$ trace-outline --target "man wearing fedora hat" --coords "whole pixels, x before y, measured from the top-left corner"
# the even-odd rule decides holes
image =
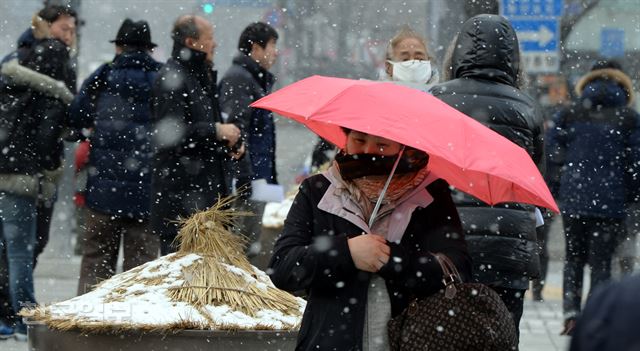
[[[123,21],[123,22],[114,40],[109,41],[116,44],[116,50],[133,49],[133,51],[151,50],[155,48],[157,45],[151,41],[151,34],[149,26],[147,22],[143,20],[135,22],[128,18]]]
[[[124,252],[123,269],[127,270],[157,257],[160,242],[147,230],[150,211],[151,162],[152,158],[151,143],[150,91],[161,64],[150,57],[150,52],[156,45],[152,40],[148,22],[125,19],[114,40],[116,55],[113,61],[98,68],[83,84],[80,92],[74,100],[70,109],[70,124],[77,128],[92,128],[86,201],[87,213],[78,295],[83,293],[99,281],[110,277],[115,273],[120,241],[123,240]]]

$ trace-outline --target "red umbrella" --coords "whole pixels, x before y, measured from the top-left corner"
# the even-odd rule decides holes
[[[476,197],[491,205],[504,202],[516,202],[533,204],[559,212],[558,207],[537,168],[526,151],[502,136],[429,94],[393,83],[313,76],[292,84],[253,103],[252,107],[267,109],[302,123],[320,136],[341,148],[345,148],[346,136],[341,127],[383,137],[425,151],[430,155],[429,164],[430,170],[456,188]]]

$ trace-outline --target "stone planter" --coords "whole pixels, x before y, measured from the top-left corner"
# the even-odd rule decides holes
[[[34,351],[58,351],[79,350],[102,351],[139,350],[150,351],[171,350],[176,351],[187,350],[191,351],[218,350],[227,351],[244,350],[259,351],[294,350],[297,332],[287,331],[220,331],[198,330],[186,330],[175,332],[153,332],[131,331],[119,333],[102,333],[88,334],[77,331],[59,331],[48,328],[45,324],[38,322],[27,322],[28,328],[28,349]]]

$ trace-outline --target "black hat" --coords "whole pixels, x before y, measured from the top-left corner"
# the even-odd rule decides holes
[[[123,22],[117,34],[116,39],[109,41],[118,45],[128,45],[148,48],[151,49],[157,46],[155,43],[151,42],[151,35],[149,25],[146,21],[142,20],[135,22],[128,18],[123,21]]]

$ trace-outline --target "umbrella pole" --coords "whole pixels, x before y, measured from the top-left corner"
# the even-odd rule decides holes
[[[405,149],[405,146],[403,145],[394,164],[390,174],[381,192],[374,208],[371,214],[369,221],[369,229],[371,229],[374,222],[376,218],[389,185],[393,177],[397,167]]]

